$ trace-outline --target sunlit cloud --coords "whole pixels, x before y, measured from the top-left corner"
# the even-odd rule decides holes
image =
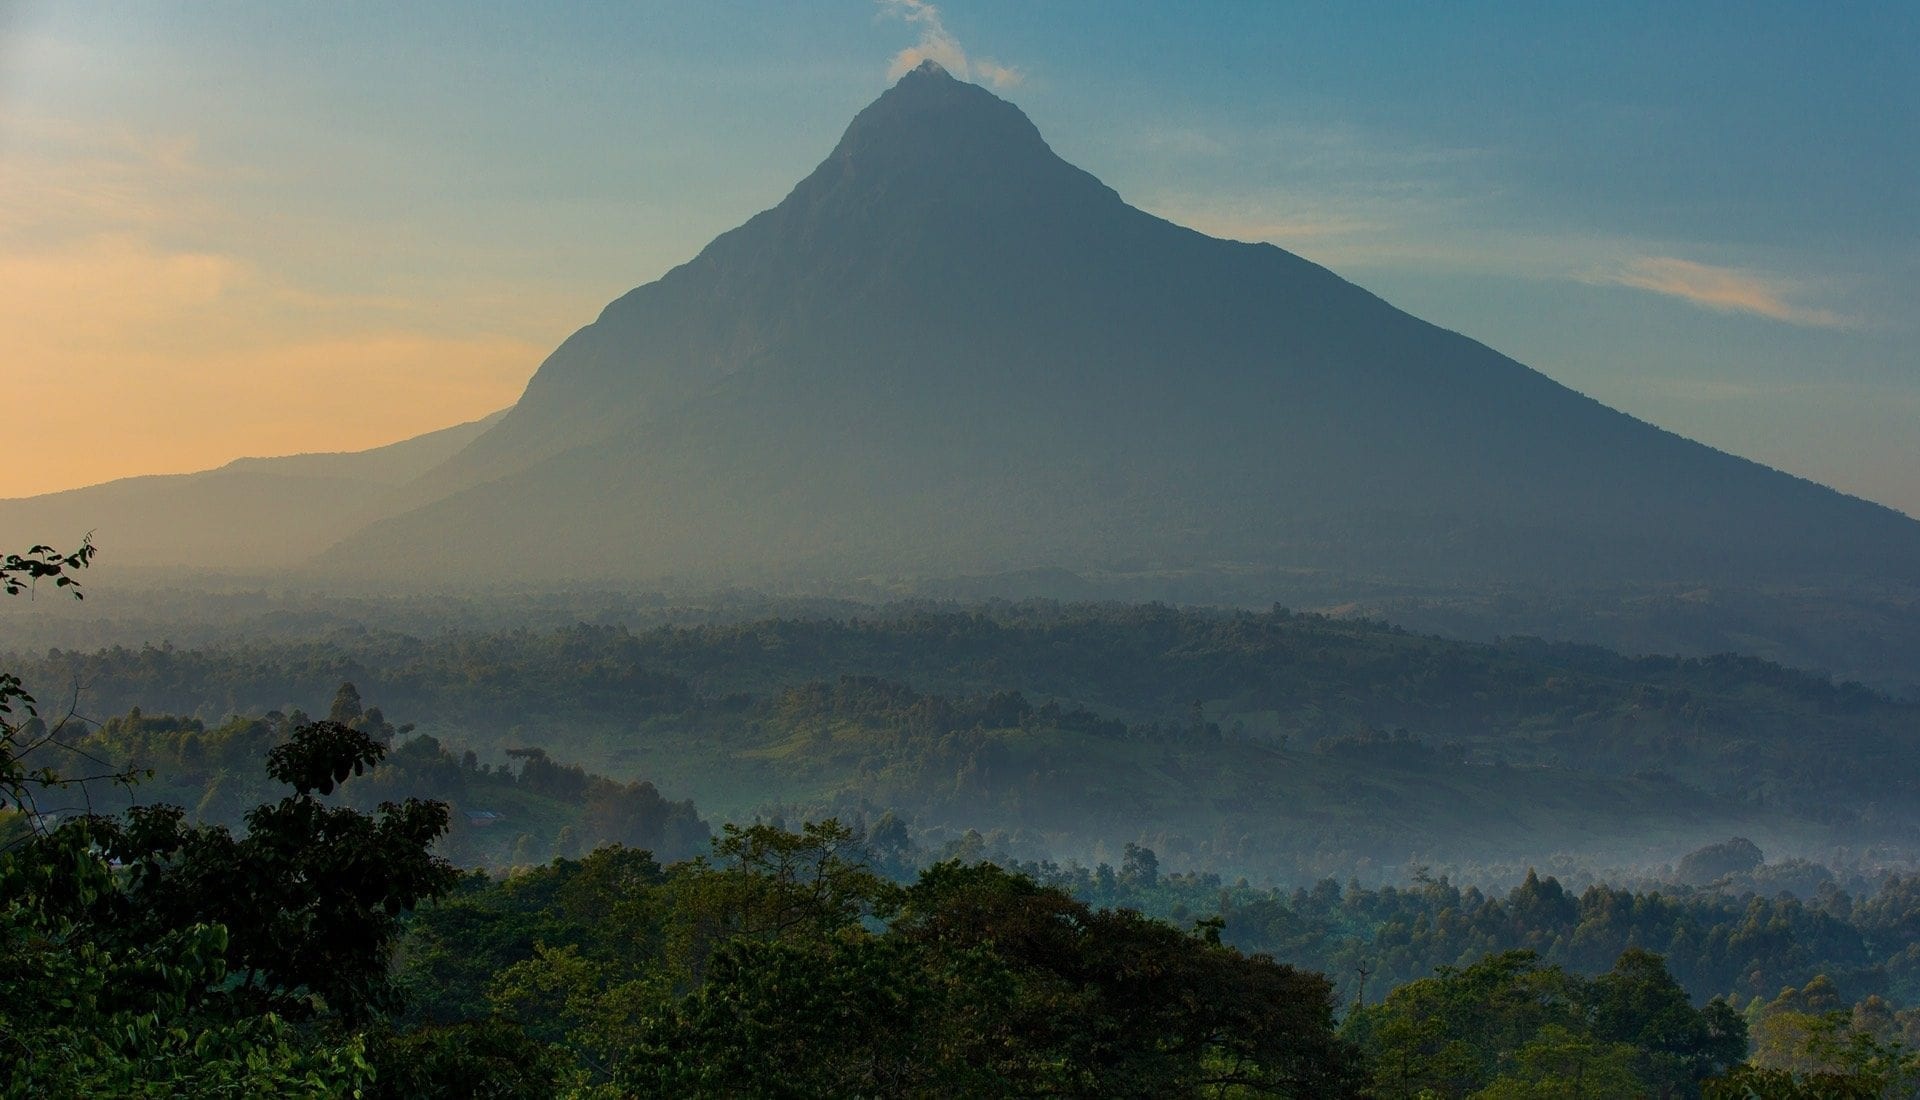
[[[1752,266],[1717,265],[1679,258],[1699,243],[1578,231],[1516,219],[1511,173],[1500,150],[1430,144],[1333,122],[1301,119],[1230,130],[1176,118],[1144,123],[1130,134],[1133,145],[1184,181],[1131,197],[1145,209],[1214,236],[1275,244],[1341,271],[1455,272],[1521,279],[1629,287],[1673,298],[1703,310],[1748,316],[1804,327],[1865,328],[1871,322],[1820,304],[1811,285]],[[1255,188],[1219,182],[1235,175],[1261,181]]]
[[[1277,120],[1254,127],[1229,128],[1178,118],[1145,121],[1123,136],[1130,154],[1117,158],[1109,174],[1095,170],[1143,209],[1218,238],[1271,243],[1298,251],[1316,262],[1354,268],[1395,264],[1432,250],[1450,227],[1465,225],[1500,192],[1487,151],[1376,136],[1356,127],[1325,120]],[[1126,177],[1141,164],[1159,165],[1159,179],[1135,192]]]
[[[984,57],[974,61],[972,65],[973,74],[997,88],[1009,88],[1021,84],[1025,78],[1024,72],[1014,67],[1000,64]]]
[[[49,349],[61,346],[78,347],[117,342],[129,329],[180,317],[182,313],[215,304],[244,276],[244,264],[234,257],[212,253],[159,251],[135,234],[101,234],[49,249],[0,253],[0,326],[10,334],[15,356],[40,333]]]
[[[1315,262],[1353,268],[1389,266],[1412,259],[1412,253],[1454,249],[1419,234],[1418,227],[1449,224],[1455,204],[1442,194],[1394,193],[1293,186],[1262,195],[1207,195],[1185,191],[1142,195],[1136,205],[1169,221],[1221,239],[1272,244],[1294,251]]]
[[[1640,256],[1614,268],[1594,271],[1587,275],[1589,281],[1622,285],[1673,297],[1704,308],[1722,312],[1745,313],[1795,325],[1822,327],[1847,327],[1855,322],[1831,310],[1801,306],[1788,299],[1799,291],[1792,281],[1742,268],[1722,267],[1666,256]]]
[[[1345,238],[1377,231],[1384,227],[1379,223],[1344,216],[1263,218],[1171,210],[1162,212],[1170,220],[1208,235],[1228,240],[1275,243]]]
[[[998,88],[1014,87],[1023,82],[1025,75],[1021,70],[984,57],[971,58],[945,26],[937,6],[924,0],[878,0],[882,14],[913,24],[919,28],[919,39],[915,44],[900,51],[891,59],[888,72],[889,79],[896,79],[927,61],[935,62],[960,79],[983,81]]]
[[[196,144],[191,136],[149,137],[107,127],[94,129],[63,119],[0,113],[0,212],[0,237],[22,235],[37,237],[169,224],[202,213],[195,189],[205,180],[206,170],[196,159]]]
[[[1260,192],[1226,195],[1184,190],[1147,195],[1137,203],[1144,209],[1215,237],[1275,244],[1341,272],[1394,271],[1431,274],[1448,272],[1541,281],[1572,281],[1597,286],[1624,286],[1661,295],[1707,311],[1756,317],[1801,327],[1863,329],[1873,324],[1861,316],[1810,303],[1815,291],[1808,283],[1753,267],[1716,265],[1676,257],[1670,253],[1686,243],[1627,236],[1520,230],[1500,224],[1496,201],[1436,177],[1430,185],[1394,186],[1390,175],[1370,186],[1346,186],[1343,172],[1324,178],[1308,178]]]

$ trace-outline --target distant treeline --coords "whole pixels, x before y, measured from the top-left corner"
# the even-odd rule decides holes
[[[1600,884],[1569,892],[1555,878],[1533,875],[1503,895],[1435,879],[1374,889],[1327,880],[1292,892],[1226,883],[1206,872],[1157,875],[1134,866],[1085,868],[1014,862],[1013,867],[1097,904],[1129,906],[1174,920],[1218,916],[1227,942],[1331,974],[1351,999],[1361,992],[1354,976],[1364,969],[1374,989],[1390,988],[1453,965],[1520,948],[1576,973],[1598,974],[1630,947],[1655,951],[1697,1001],[1720,995],[1739,1006],[1770,1000],[1784,989],[1822,980],[1850,1002],[1877,996],[1895,1005],[1920,1007],[1920,876],[1890,876],[1859,898],[1830,885],[1816,897],[1770,896],[1681,887],[1634,890]]]
[[[978,827],[1024,837],[1015,854],[1095,856],[1148,842],[1174,863],[1297,881],[1419,862],[1516,861],[1596,843],[1624,853],[1665,845],[1675,855],[1708,839],[1757,830],[1802,838],[1801,848],[1919,843],[1920,774],[1911,740],[1920,708],[1750,658],[1627,658],[1604,650],[1521,639],[1480,646],[1315,615],[1035,604],[857,619],[780,619],[640,631],[598,626],[419,638],[356,629],[313,641],[40,653],[9,659],[43,699],[77,699],[82,714],[174,713],[220,729],[232,715],[290,714],[349,681],[444,742],[498,761],[502,750],[540,750],[610,776],[643,777],[726,818],[782,806],[814,818],[894,810],[925,829]]]
[[[326,719],[365,734],[385,750],[383,759],[363,778],[332,797],[342,805],[371,810],[383,803],[410,797],[438,801],[450,807],[450,822],[437,850],[463,866],[527,866],[612,843],[643,847],[671,859],[704,852],[711,830],[689,801],[670,801],[646,781],[616,781],[552,759],[540,748],[519,749],[508,763],[483,764],[472,750],[455,753],[431,735],[412,735],[412,726],[394,727],[378,707],[365,708],[351,683],[340,686]],[[39,799],[41,813],[58,818],[132,803],[168,803],[184,807],[194,821],[214,826],[241,828],[247,810],[271,797],[275,784],[261,772],[261,761],[311,719],[302,711],[232,719],[211,728],[198,719],[146,715],[138,709],[63,740],[63,750],[41,750],[30,761],[65,775],[87,775],[89,762],[107,761],[151,775],[128,790],[98,781]],[[38,717],[23,726],[30,739],[46,727]]]

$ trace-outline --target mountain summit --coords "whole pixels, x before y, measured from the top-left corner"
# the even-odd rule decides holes
[[[708,581],[964,574],[1055,567],[1108,570],[1313,569],[1415,582],[1617,580],[1687,581],[1920,576],[1920,524],[1879,507],[1693,443],[1606,408],[1471,340],[1417,320],[1318,266],[1273,246],[1217,240],[1146,214],[1056,155],[1016,106],[924,64],[859,113],[829,156],[778,205],[717,238],[693,260],[618,299],[549,356],[507,417],[410,489],[416,508],[368,526],[324,555],[325,572],[481,580],[528,561],[545,576],[637,582],[669,576]]]
[[[1001,171],[1038,167],[1046,171],[1058,163],[1033,124],[1013,105],[972,84],[957,80],[934,61],[925,61],[856,117],[823,167],[836,166],[850,175],[918,173],[927,185],[973,186]]]

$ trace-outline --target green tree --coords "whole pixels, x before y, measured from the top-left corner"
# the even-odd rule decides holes
[[[1131,843],[1124,846],[1122,865],[1119,876],[1121,883],[1136,889],[1150,889],[1157,885],[1159,877],[1159,861],[1152,849]]]
[[[362,698],[355,685],[350,682],[343,682],[338,688],[330,706],[327,721],[344,726],[351,726],[364,715]]]
[[[1583,1032],[1579,980],[1556,968],[1541,966],[1534,952],[1521,950],[1496,954],[1463,969],[1440,967],[1433,977],[1398,987],[1381,1003],[1353,1013],[1344,1025],[1346,1034],[1366,1047],[1373,1061],[1375,1086],[1382,1097],[1416,1097],[1426,1092],[1445,1097],[1464,1097],[1491,1085],[1500,1074],[1503,1060],[1525,1047],[1550,1026],[1576,1033]]]
[[[360,1036],[312,1033],[235,995],[230,958],[235,946],[226,925],[196,918],[170,923],[154,920],[128,892],[128,879],[110,869],[102,853],[118,839],[103,819],[76,819],[0,855],[0,1047],[8,1051],[0,1095],[28,1097],[127,1096],[341,1096],[361,1091],[372,1075]]]
[[[380,761],[386,749],[357,731],[324,721],[301,727],[268,755],[268,774],[294,793],[247,813],[247,834],[237,839],[222,826],[189,826],[178,806],[137,806],[123,822],[97,821],[106,854],[127,866],[127,888],[115,897],[119,919],[131,929],[156,935],[202,922],[229,929],[228,961],[241,980],[237,994],[276,1012],[302,1014],[325,1011],[355,1025],[397,1004],[388,968],[403,912],[450,890],[458,875],[430,849],[447,827],[447,806],[415,799],[383,804],[373,816],[320,801],[336,784]]]
[[[1723,1073],[1746,1059],[1747,1029],[1745,1020],[1722,1000],[1716,999],[1703,1010],[1694,1010],[1684,989],[1670,976],[1660,956],[1640,948],[1630,948],[1619,956],[1613,969],[1595,979],[1587,991],[1594,1036],[1605,1042],[1625,1044],[1639,1051],[1638,1074],[1660,1097],[1697,1093],[1700,1082]]]
[[[1353,1013],[1345,1031],[1371,1055],[1376,1091],[1382,1097],[1568,1095],[1699,1096],[1702,1082],[1737,1065],[1746,1054],[1745,1021],[1721,1000],[1696,1011],[1657,954],[1631,948],[1621,954],[1610,972],[1590,981],[1541,963],[1531,951],[1512,951],[1494,955],[1463,969],[1440,967],[1434,976],[1395,989],[1382,1004]],[[1622,1084],[1622,1072],[1631,1075],[1633,1086]]]
[[[1822,977],[1801,990],[1788,989],[1761,1009],[1754,1029],[1757,1039],[1753,1063],[1736,1068],[1707,1087],[1708,1097],[1856,1097],[1877,1100],[1907,1100],[1920,1092],[1920,1053],[1908,1049],[1900,1040],[1875,1034],[1870,1014],[1863,1020],[1837,1007],[1831,984]]]
[[[543,1100],[558,1095],[567,1069],[562,1056],[548,1045],[532,1039],[516,1025],[502,1019],[487,1019],[442,1026],[428,1026],[404,1033],[380,1033],[368,1044],[368,1061],[374,1071],[372,1086],[364,1091],[369,1100]]]
[[[1556,1024],[1548,1024],[1511,1057],[1506,1069],[1485,1088],[1472,1094],[1475,1100],[1639,1100],[1647,1095],[1647,1086],[1634,1069],[1640,1051],[1628,1044],[1603,1042]]]
[[[819,942],[894,904],[898,890],[870,869],[858,837],[838,820],[805,823],[797,834],[771,825],[724,825],[722,835],[712,840],[712,856],[676,868],[668,885],[674,902],[667,949],[677,982],[688,988],[704,980],[708,958],[720,944],[734,940]]]
[[[999,1064],[1019,1091],[1118,1096],[1189,1095],[1204,1089],[1241,1089],[1261,1095],[1335,1097],[1355,1093],[1361,1080],[1353,1050],[1333,1033],[1330,985],[1325,978],[1221,946],[1129,910],[1093,909],[1063,892],[993,866],[947,863],[928,868],[905,895],[888,933],[923,948],[935,973],[978,971],[980,956],[994,959],[993,983],[1012,982],[1011,993],[976,998],[981,1010],[966,1018],[972,1064]]]
[[[995,1006],[959,974],[944,982],[931,980],[911,944],[854,933],[817,944],[742,940],[728,943],[713,953],[702,988],[649,1019],[632,1056],[615,1079],[628,1095],[809,1097],[1014,1094],[997,1061],[972,1059],[973,1047],[950,1045],[956,1013],[991,1011]]]

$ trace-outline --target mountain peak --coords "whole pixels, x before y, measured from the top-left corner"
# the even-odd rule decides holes
[[[868,179],[918,177],[915,186],[932,186],[944,191],[963,190],[1019,180],[1028,182],[1063,170],[1077,173],[1057,158],[1032,122],[1017,107],[980,86],[958,78],[934,60],[922,61],[855,117],[821,170],[830,176]]]
[[[942,108],[962,115],[1016,117],[1030,130],[1032,125],[1016,107],[978,85],[959,79],[937,62],[929,58],[904,74],[884,93],[857,116],[849,130],[860,127],[861,119],[877,113],[883,116]]]

